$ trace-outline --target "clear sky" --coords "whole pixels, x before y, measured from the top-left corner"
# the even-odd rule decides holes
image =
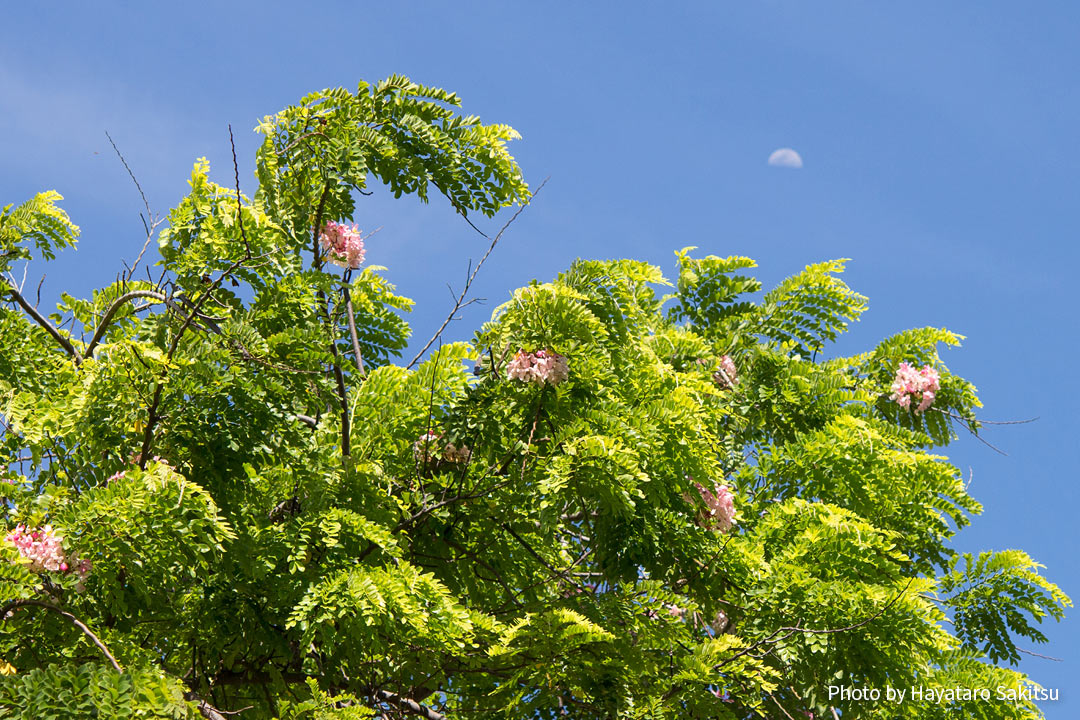
[[[767,286],[819,259],[851,257],[847,281],[870,299],[870,310],[841,346],[844,351],[868,349],[884,336],[912,326],[937,325],[967,335],[965,347],[945,353],[944,362],[979,386],[987,420],[1041,419],[1032,424],[988,429],[986,435],[1007,457],[967,437],[948,450],[955,463],[973,475],[972,491],[986,510],[956,541],[961,550],[1023,548],[1049,567],[1046,575],[1079,596],[1076,387],[1077,325],[1075,232],[1080,148],[1080,5],[1071,2],[873,3],[763,0],[759,2],[658,4],[584,3],[298,3],[13,3],[5,7],[0,43],[0,206],[55,187],[83,232],[80,248],[46,269],[45,298],[65,289],[79,295],[110,281],[141,244],[140,199],[103,135],[108,129],[134,169],[154,209],[163,213],[182,197],[193,160],[207,155],[217,182],[233,184],[227,125],[236,130],[243,189],[251,193],[256,121],[314,90],[399,74],[458,92],[468,113],[515,126],[525,137],[511,148],[533,183],[552,178],[485,267],[476,292],[490,302],[469,308],[450,334],[463,339],[514,288],[534,278],[549,279],[577,257],[637,256],[673,270],[673,250],[692,244],[709,253],[754,256]],[[469,258],[479,258],[486,243],[439,201],[427,206],[378,194],[361,202],[355,219],[364,230],[383,229],[369,241],[368,261],[389,266],[389,278],[419,303],[411,321],[421,344],[450,308],[447,282],[460,289]],[[1046,686],[1061,688],[1062,701],[1044,706],[1051,720],[1080,717],[1080,619],[1046,627],[1052,643],[1030,648],[1065,661],[1026,660],[1022,667]],[[769,166],[770,153],[787,146],[802,155],[802,169]]]

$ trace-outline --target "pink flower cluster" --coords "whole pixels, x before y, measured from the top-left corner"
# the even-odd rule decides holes
[[[14,545],[19,552],[29,563],[31,572],[73,572],[78,576],[77,590],[81,591],[85,580],[92,568],[92,564],[89,560],[81,559],[75,554],[65,556],[62,545],[62,538],[58,537],[50,525],[32,530],[20,524],[5,537],[6,541]]]
[[[507,378],[527,382],[555,385],[565,381],[569,376],[568,361],[566,357],[550,350],[541,349],[534,352],[519,350],[508,364],[507,369]]]
[[[714,493],[698,483],[694,484],[706,506],[699,521],[702,526],[724,532],[729,531],[735,522],[734,496],[728,486],[724,485],[717,486]]]
[[[929,408],[934,401],[940,387],[939,374],[927,364],[921,370],[917,370],[908,363],[903,361],[898,368],[892,387],[892,399],[903,408],[909,408],[913,397],[918,396],[919,400],[915,412],[920,413]]]
[[[320,244],[329,255],[330,261],[340,266],[355,269],[363,263],[365,255],[365,247],[361,233],[355,224],[351,227],[341,223],[330,221],[324,225],[319,237]]]
[[[713,373],[713,380],[723,389],[729,389],[734,386],[737,378],[736,366],[730,356],[724,354],[720,360],[717,370]]]
[[[463,464],[468,462],[471,457],[471,450],[466,446],[457,447],[451,443],[442,444],[442,434],[436,434],[429,431],[420,437],[413,445],[413,451],[414,457],[419,464],[427,465],[439,461],[454,464]]]

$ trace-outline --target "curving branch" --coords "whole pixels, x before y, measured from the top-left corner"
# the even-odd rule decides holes
[[[74,625],[98,647],[110,662],[117,672],[123,673],[123,669],[104,643],[81,621],[74,615],[49,602],[33,599],[12,600],[0,607],[0,619],[6,619],[10,612],[21,607],[41,607],[61,615]]]
[[[167,302],[164,293],[148,290],[137,290],[126,293],[115,300],[106,311],[85,351],[85,357],[92,357],[94,350],[103,337],[116,313],[124,303],[137,298],[147,298]]]

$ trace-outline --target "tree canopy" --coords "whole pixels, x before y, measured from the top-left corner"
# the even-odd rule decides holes
[[[960,473],[937,449],[979,426],[975,387],[949,370],[938,353],[962,337],[931,327],[908,330],[852,357],[830,354],[831,344],[866,308],[866,299],[842,282],[843,260],[813,264],[763,294],[749,258],[678,253],[673,283],[656,266],[633,260],[578,260],[556,278],[517,289],[468,342],[434,341],[412,364],[396,361],[409,342],[408,299],[398,295],[380,267],[363,266],[364,239],[351,223],[369,183],[380,181],[396,195],[444,198],[468,220],[530,201],[530,191],[506,146],[516,131],[459,114],[458,96],[395,76],[378,84],[317,92],[260,123],[256,195],[210,181],[207,161],[195,162],[188,193],[158,231],[161,270],[141,275],[137,264],[87,299],[64,295],[55,312],[42,313],[10,271],[74,246],[79,232],[50,191],[0,213],[0,266],[6,303],[0,308],[0,397],[6,538],[0,545],[0,718],[527,718],[894,718],[899,712],[884,688],[989,689],[992,697],[905,703],[908,718],[1041,718],[1027,678],[1013,669],[1024,643],[1044,642],[1040,621],[1061,618],[1069,600],[1022,550],[959,555],[949,540],[981,510]],[[835,690],[881,688],[881,700],[855,699]]]

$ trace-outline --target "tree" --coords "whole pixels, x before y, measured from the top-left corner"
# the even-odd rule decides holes
[[[697,257],[682,249],[674,291],[657,268],[635,260],[578,261],[553,281],[517,289],[468,343],[440,343],[405,367],[394,363],[410,335],[402,314],[412,306],[374,267],[362,267],[364,239],[350,222],[371,179],[397,194],[443,195],[465,219],[529,201],[529,190],[505,146],[515,131],[457,114],[457,96],[395,76],[379,84],[319,92],[261,123],[255,197],[209,181],[207,162],[196,162],[190,189],[160,234],[161,277],[139,281],[136,266],[86,300],[65,295],[54,314],[42,315],[8,271],[18,262],[51,258],[79,233],[50,192],[0,214],[6,304],[0,311],[0,366],[7,538],[0,545],[0,718],[165,717],[322,718],[405,717],[609,718],[896,717],[895,702],[851,698],[851,690],[989,688],[994,697],[906,703],[904,717],[1039,718],[1034,701],[998,698],[997,687],[1026,692],[1016,641],[1046,641],[1036,625],[1071,603],[1020,550],[959,556],[947,543],[980,509],[956,468],[934,452],[962,430],[978,433],[976,389],[944,366],[937,348],[958,345],[959,335],[931,328],[906,331],[853,358],[827,356],[828,346],[865,309],[865,299],[840,281],[841,260],[812,265],[760,297],[747,257]]]

